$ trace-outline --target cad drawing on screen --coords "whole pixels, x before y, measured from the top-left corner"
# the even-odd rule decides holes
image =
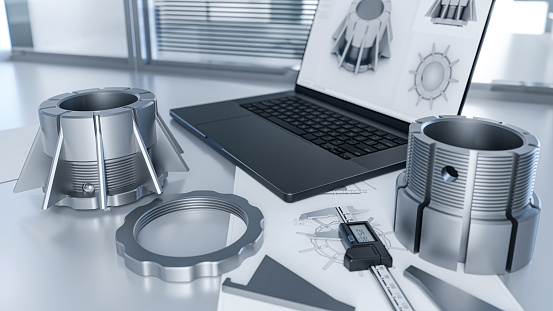
[[[430,17],[433,24],[441,24],[455,26],[464,26],[468,24],[468,21],[476,21],[476,13],[474,0],[436,0],[427,13],[426,16]]]
[[[339,66],[343,67],[347,70],[356,73],[365,72],[371,69],[376,72],[379,60],[379,58],[391,58],[390,43],[392,36],[390,16],[391,12],[391,0],[354,0],[351,4],[347,14],[332,36],[335,41],[332,48],[331,53],[336,55]]]
[[[459,81],[452,77],[452,67],[460,61],[458,60],[451,61],[447,55],[450,47],[449,44],[443,52],[436,52],[435,44],[433,44],[431,53],[426,56],[422,56],[419,52],[418,56],[420,61],[416,70],[411,70],[410,73],[414,75],[414,84],[408,91],[416,90],[418,96],[416,104],[417,105],[423,100],[428,100],[431,110],[435,100],[442,97],[447,101],[446,91],[450,83],[456,83]]]

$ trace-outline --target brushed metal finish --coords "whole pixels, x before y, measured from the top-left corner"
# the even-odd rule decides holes
[[[116,241],[117,253],[124,258],[126,267],[137,274],[144,276],[155,276],[165,281],[176,282],[189,282],[201,277],[218,276],[237,268],[243,260],[255,254],[261,248],[263,241],[263,228],[264,216],[259,209],[251,205],[244,198],[230,194],[222,194],[211,191],[194,191],[189,193],[165,196],[157,199],[146,205],[137,208],[127,215],[124,223],[116,232]],[[176,257],[157,254],[147,250],[138,243],[137,238],[140,233],[149,223],[162,216],[183,211],[190,211],[193,210],[212,210],[221,211],[233,214],[242,220],[247,226],[246,231],[237,241],[222,249],[207,254],[185,257]],[[205,232],[198,232],[198,240],[209,235]]]
[[[441,116],[420,119],[410,125],[409,141],[406,169],[396,179],[396,211],[394,229],[399,241],[411,251],[419,254],[421,258],[451,270],[456,270],[459,263],[464,263],[464,272],[476,274],[498,274],[515,271],[525,266],[531,260],[541,206],[539,199],[533,190],[540,145],[536,137],[517,127],[490,120],[477,118],[472,119],[459,116]]]
[[[154,94],[145,89],[113,87],[109,88],[81,90],[55,96],[43,102],[38,108],[40,127],[13,192],[19,192],[42,187],[45,193],[42,209],[46,209],[54,205],[67,206],[76,209],[100,209],[105,210],[112,206],[118,206],[136,201],[145,195],[162,192],[162,187],[169,171],[189,171],[188,167],[181,156],[182,150],[157,112],[157,102]]]

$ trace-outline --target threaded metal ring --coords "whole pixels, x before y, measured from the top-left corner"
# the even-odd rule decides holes
[[[196,191],[188,193],[159,198],[146,205],[139,207],[128,214],[123,225],[116,232],[117,253],[124,258],[127,268],[136,273],[143,276],[155,276],[165,281],[180,282],[188,282],[200,277],[217,276],[237,268],[243,260],[255,254],[261,246],[263,241],[263,215],[259,209],[251,205],[243,198],[229,194],[222,194],[211,191]],[[165,215],[189,210],[209,210],[220,211],[235,215],[246,223],[246,231],[236,242],[222,249],[203,255],[183,257],[165,256],[148,251],[137,242],[137,238],[140,233],[149,223]]]

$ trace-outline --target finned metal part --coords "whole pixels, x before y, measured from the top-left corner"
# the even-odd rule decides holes
[[[538,196],[533,191],[539,152],[539,142],[536,137],[519,128],[491,120],[458,116],[440,116],[420,119],[410,125],[406,170],[397,177],[396,184],[397,192],[394,231],[399,241],[412,252],[418,253],[421,258],[450,270],[456,270],[459,263],[464,263],[464,272],[474,274],[502,274],[506,271],[513,272],[527,265],[532,257],[541,206]]]
[[[430,16],[433,24],[441,24],[453,26],[464,26],[468,24],[468,21],[476,21],[476,17],[475,0],[435,0],[435,1],[425,16]]]
[[[112,206],[118,206],[136,201],[143,196],[153,193],[161,193],[163,183],[169,171],[189,171],[181,156],[182,150],[157,112],[157,101],[154,94],[146,90],[134,88],[105,88],[82,90],[59,95],[44,101],[39,107],[40,127],[14,190],[20,192],[40,187],[44,189],[45,195],[42,208],[46,209],[54,205],[68,206],[75,209],[107,209]]]
[[[188,193],[161,197],[146,205],[137,208],[127,215],[124,223],[116,232],[116,239],[117,253],[124,258],[126,267],[136,273],[143,276],[155,276],[165,281],[176,282],[189,282],[201,277],[217,276],[235,269],[247,258],[257,253],[263,242],[263,214],[259,209],[251,205],[244,198],[230,194],[222,194],[211,191],[196,191]],[[187,257],[179,257],[160,255],[147,250],[138,243],[137,238],[141,231],[150,223],[161,216],[184,211],[196,211],[199,210],[208,210],[221,211],[235,215],[243,221],[247,227],[245,233],[234,243],[222,249],[207,254]]]
[[[343,67],[347,70],[356,74],[370,70],[376,71],[378,66],[379,59],[383,57],[387,58],[391,58],[390,43],[392,36],[390,16],[391,12],[391,0],[354,0],[351,5],[345,18],[333,34],[334,44],[330,53],[336,54],[339,66]]]

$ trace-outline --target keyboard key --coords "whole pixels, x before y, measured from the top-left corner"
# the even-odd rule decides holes
[[[377,141],[382,139],[382,137],[376,135],[372,135],[368,137],[369,139]]]
[[[345,154],[339,154],[339,156],[346,160],[348,160],[352,158],[347,155],[348,154],[343,153]]]
[[[297,135],[302,135],[306,133],[306,132],[299,128],[289,124],[275,117],[270,117],[266,119],[292,132]]]
[[[408,141],[407,140],[402,138],[397,138],[399,139],[395,139],[394,141],[399,144],[401,145],[402,144],[406,144]]]
[[[344,153],[347,151],[339,147],[336,147],[330,150],[330,151],[336,154],[339,154]]]
[[[327,135],[320,137],[320,138],[326,141],[330,141],[335,139],[335,137],[328,135]]]
[[[317,139],[317,137],[311,134],[304,134],[306,135],[302,135],[302,137],[308,140],[312,140]]]
[[[379,141],[379,143],[387,146],[391,148],[392,147],[398,146],[398,144],[394,142],[390,141],[386,139],[383,139]]]
[[[375,148],[379,150],[384,150],[389,148],[385,145],[381,144],[377,144],[373,146]]]
[[[341,140],[333,140],[329,142],[332,143],[330,144],[337,146],[344,144],[345,143]]]
[[[394,140],[399,137],[396,136],[391,134],[388,134],[383,137],[386,139],[390,140]]]
[[[252,103],[252,105],[259,109],[267,109],[268,107],[260,102],[255,102],[257,103]]]
[[[312,144],[313,143],[317,145],[327,144],[326,143],[326,141],[322,139],[318,138],[314,140],[312,140]]]
[[[381,136],[389,135],[388,134],[388,133],[384,131],[380,130],[377,131],[373,133],[376,135]]]
[[[361,156],[367,154],[366,152],[354,146],[348,144],[344,144],[340,146],[342,148],[356,156]]]
[[[350,140],[346,140],[345,143],[352,145],[355,145],[359,143],[360,142],[354,139],[348,139]]]
[[[378,150],[374,148],[363,143],[359,143],[361,144],[357,144],[356,147],[368,153],[376,152]]]

